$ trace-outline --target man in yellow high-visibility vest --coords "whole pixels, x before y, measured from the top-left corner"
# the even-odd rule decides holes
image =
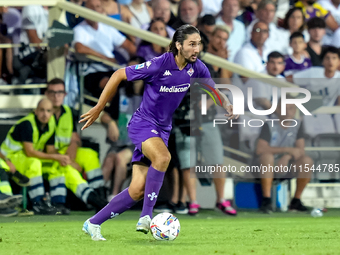
[[[45,95],[51,100],[56,121],[56,147],[60,154],[68,155],[71,161],[71,166],[80,172],[72,171],[65,172],[66,186],[69,189],[86,203],[87,199],[83,196],[88,194],[85,190],[91,191],[95,190],[100,197],[100,200],[96,199],[98,206],[101,205],[102,207],[106,205],[104,184],[101,166],[97,152],[89,148],[85,148],[81,147],[81,141],[76,129],[77,121],[77,117],[75,117],[70,107],[62,104],[66,95],[64,80],[56,78],[48,82],[48,86]],[[81,174],[84,170],[87,178],[87,182],[82,178]],[[87,202],[90,204],[92,200]]]
[[[54,146],[55,140],[55,121],[53,117],[52,104],[50,100],[46,99],[42,99],[38,104],[36,110],[18,121],[10,130],[7,135],[5,140],[1,145],[1,152],[14,166],[20,173],[30,178],[30,184],[28,193],[30,198],[33,203],[33,210],[35,214],[54,214],[59,213],[68,215],[69,211],[64,205],[66,200],[66,192],[64,170],[68,168],[70,163],[70,158],[66,155],[57,154]],[[45,191],[43,183],[43,175],[47,174],[50,185],[50,191],[51,201],[54,207],[44,201]]]

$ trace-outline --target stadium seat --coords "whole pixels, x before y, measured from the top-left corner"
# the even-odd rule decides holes
[[[306,134],[312,137],[314,137],[320,134],[334,134],[337,132],[336,131],[332,117],[330,114],[318,114],[316,115],[308,116],[304,116],[303,119],[304,123],[305,133]]]
[[[340,179],[340,173],[332,172],[326,170],[324,173],[324,167],[326,166],[321,164],[333,165],[336,164],[340,164],[340,151],[334,151],[328,150],[326,151],[319,151],[320,159],[314,165],[316,166],[321,165],[321,171],[316,171],[314,172],[316,176],[315,177],[320,180]],[[313,139],[313,143],[314,147],[340,147],[340,134],[319,134]],[[340,165],[337,166],[340,167]]]

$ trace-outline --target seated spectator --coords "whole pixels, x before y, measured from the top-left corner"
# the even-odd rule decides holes
[[[103,171],[105,186],[110,189],[110,194],[108,197],[108,202],[121,191],[122,185],[126,178],[127,170],[127,165],[131,160],[133,151],[135,147],[129,138],[127,132],[127,125],[132,115],[139,106],[141,101],[143,89],[143,80],[133,82],[125,81],[121,83],[117,94],[115,96],[111,101],[110,106],[106,108],[104,113],[101,117],[101,122],[107,129],[107,142],[111,145],[104,160],[103,167],[102,165]],[[130,60],[129,65],[135,65],[143,63],[144,59],[137,57]],[[114,181],[113,185],[111,185],[112,176]],[[113,186],[112,194],[111,191],[111,186]]]
[[[260,72],[264,70],[267,57],[270,52],[267,48],[265,43],[269,36],[270,32],[267,24],[263,22],[259,21],[253,25],[253,29],[251,33],[251,41],[245,44],[237,53],[235,57],[234,62],[241,65],[245,68],[258,72]]]
[[[152,3],[152,8],[154,15],[154,19],[160,18],[164,21],[166,25],[166,29],[170,39],[172,37],[175,32],[175,31],[169,24],[169,23],[171,19],[171,13],[170,4],[169,0],[153,0]],[[147,29],[149,26],[150,25],[144,26],[143,25],[143,29]]]
[[[246,27],[255,19],[255,15],[254,10],[252,7],[252,0],[240,0],[240,10],[236,19],[242,22]]]
[[[198,25],[198,29],[202,32],[210,39],[210,38],[212,34],[215,29],[216,25],[216,21],[215,17],[209,14],[208,14],[204,16],[200,19],[200,21]],[[229,34],[228,32],[228,36],[229,38]]]
[[[176,29],[185,24],[196,26],[198,25],[198,21],[199,13],[200,13],[198,0],[182,0],[179,2],[178,11],[178,15],[177,20],[172,26],[172,28],[176,30]]]
[[[175,31],[169,24],[171,16],[170,4],[169,0],[155,0],[153,1],[152,2],[152,8],[154,15],[154,16],[153,20],[160,19],[164,20],[163,21],[166,25],[166,31],[168,35],[169,38],[172,38]],[[142,29],[146,30],[150,27],[150,23],[149,23],[142,25]],[[136,38],[135,44],[138,45],[140,44],[141,40],[140,38]]]
[[[67,168],[70,163],[69,156],[57,154],[54,147],[55,139],[55,121],[52,115],[52,103],[47,99],[42,99],[39,103],[36,110],[18,121],[10,130],[7,135],[6,139],[1,145],[1,153],[12,162],[15,167],[20,173],[25,175],[30,178],[30,184],[28,193],[33,205],[33,210],[35,214],[49,214],[53,215],[58,212],[62,214],[69,214],[69,210],[64,206],[66,199],[66,194],[65,179],[62,168]],[[57,207],[52,207],[43,200],[45,193],[43,182],[43,176],[47,175],[50,185],[51,202]]]
[[[312,65],[311,60],[307,57],[306,57],[304,53],[305,51],[306,45],[303,34],[300,32],[294,32],[290,37],[290,46],[291,46],[293,50],[293,54],[286,57],[285,61],[286,65],[284,73],[286,77],[300,71],[310,68]]]
[[[327,27],[327,32],[324,38],[324,44],[329,45],[335,46],[336,47],[340,47],[340,31],[338,23],[337,23],[332,14],[321,6],[320,4],[316,3],[316,0],[310,0],[312,1],[305,0],[301,0],[296,3],[295,6],[300,7],[302,8],[305,15],[307,21],[312,18],[314,17],[318,17],[324,19],[325,22]]]
[[[144,58],[145,60],[149,60],[153,58],[161,55],[167,51],[167,49],[157,44],[149,43],[151,42],[142,41],[142,42],[139,46],[137,52],[137,56]],[[148,32],[149,31],[164,37],[169,37],[166,30],[166,25],[162,19],[155,19],[150,23],[150,27],[148,28]]]
[[[129,11],[124,20],[126,22],[137,28],[142,28],[143,25],[150,23],[153,17],[153,13],[152,8],[144,3],[144,0],[132,0],[132,1],[127,7]]]
[[[250,79],[245,83],[246,87],[252,87],[253,99],[253,105],[255,109],[260,110],[262,109],[265,110],[271,109],[272,107],[273,88],[276,88],[278,91],[278,97],[280,97],[280,90],[273,86],[265,82],[265,79],[260,80],[254,79]],[[273,52],[268,55],[268,60],[266,70],[261,72],[267,74],[276,78],[285,78],[281,74],[285,68],[285,64],[284,57],[281,53],[277,52]]]
[[[307,44],[307,46],[306,50],[310,57],[312,64],[312,66],[322,66],[321,54],[323,48],[322,43],[325,32],[326,25],[324,20],[320,18],[316,17],[311,19],[307,22],[308,32],[310,36],[310,40]]]
[[[60,79],[56,78],[48,82],[45,94],[52,103],[53,105],[53,111],[56,122],[55,146],[59,153],[63,155],[67,155],[71,162],[69,165],[80,172],[74,171],[71,173],[66,175],[66,182],[69,175],[81,175],[85,174],[90,188],[94,189],[96,192],[104,198],[106,197],[104,186],[103,176],[100,163],[97,152],[89,148],[81,147],[81,140],[79,135],[77,132],[77,128],[78,118],[71,108],[63,104],[64,99],[66,95],[64,81]]]
[[[48,28],[48,11],[47,7],[36,5],[32,5],[23,7],[22,12],[22,28],[20,36],[20,41],[24,46],[19,49],[18,55],[14,57],[13,61],[14,69],[19,74],[18,82],[23,85],[29,76],[36,77],[43,79],[46,79],[47,71],[46,66],[47,52],[41,47],[31,47],[27,44],[34,43],[42,43],[47,41],[46,35]]]
[[[289,45],[288,36],[287,40],[283,40],[282,35],[283,31],[275,25],[274,20],[275,15],[276,11],[276,7],[275,3],[271,0],[262,0],[259,4],[256,13],[256,19],[252,21],[252,23],[248,26],[247,31],[247,41],[249,41],[251,37],[251,32],[253,29],[254,24],[260,21],[264,22],[268,27],[270,32],[268,40],[266,40],[265,45],[269,52],[276,51],[285,53]]]
[[[333,31],[334,31],[339,27],[332,14],[321,6],[320,4],[315,1],[317,0],[300,0],[295,3],[295,7],[298,7],[302,8],[305,17],[307,21],[315,17],[319,17],[325,20],[326,26],[332,30]]]
[[[218,25],[215,29],[212,34],[211,39],[207,47],[207,52],[208,52],[219,57],[226,59],[228,58],[228,52],[227,45],[226,43],[229,37],[229,33],[226,27],[224,26]],[[220,68],[217,66],[212,65],[205,63],[207,66],[211,74],[212,79],[213,78],[229,78],[232,76],[232,72],[228,70]]]
[[[323,106],[329,106],[340,105],[340,88],[338,78],[340,78],[340,73],[338,70],[340,63],[340,54],[339,49],[332,46],[329,46],[323,50],[321,56],[323,67],[312,67],[303,71],[293,74],[292,79],[294,83],[309,90],[319,94],[323,97]]]
[[[222,4],[222,10],[220,15],[216,19],[216,25],[226,25],[230,30],[229,38],[227,42],[228,49],[229,53],[228,60],[233,62],[236,54],[241,48],[245,42],[245,28],[244,24],[240,21],[236,19],[239,11],[239,4],[237,0],[224,0]]]
[[[300,32],[304,34],[304,36],[307,35],[305,28],[305,18],[302,9],[299,7],[293,7],[291,8],[290,8],[285,17],[283,21],[283,27],[288,33],[289,31],[289,36],[295,32]]]
[[[116,61],[113,51],[115,47],[122,47],[128,51],[131,55],[135,54],[135,46],[124,36],[116,29],[105,24],[88,20],[84,20],[74,28],[74,39],[73,44],[75,48],[76,52],[95,56],[115,63]],[[106,84],[113,72],[112,68],[100,63],[91,63],[85,71],[84,85],[87,90],[92,93],[95,97],[99,97]],[[102,8],[100,0],[87,0],[86,7],[97,12],[102,13]]]
[[[291,201],[289,208],[290,211],[295,211],[306,212],[307,208],[301,203],[301,196],[304,189],[310,180],[311,176],[311,172],[309,170],[313,163],[312,159],[306,155],[304,149],[305,145],[302,121],[296,120],[297,125],[293,127],[293,121],[289,125],[287,120],[284,127],[281,123],[285,119],[294,119],[296,111],[296,106],[292,104],[286,105],[286,115],[282,116],[280,113],[278,117],[279,121],[273,121],[272,124],[265,123],[261,130],[261,131],[256,148],[256,154],[254,160],[254,164],[270,167],[278,166],[283,167],[293,165],[295,165],[297,169],[302,169],[307,172],[279,172],[269,171],[260,173],[260,178],[263,198],[260,210],[264,213],[271,213],[272,211],[271,193],[272,183],[274,178],[285,179],[297,178],[297,186],[294,197]],[[279,101],[278,106],[278,112],[281,112],[281,104]]]
[[[305,41],[309,41],[309,35],[307,29],[306,31],[305,22],[305,18],[301,8],[297,7],[293,7],[287,12],[285,17],[283,21],[283,28],[286,29],[282,31],[282,37],[285,36],[286,38],[281,40],[285,40],[288,42],[291,35],[295,32],[300,32],[304,35]],[[293,53],[293,49],[291,47],[287,47],[286,51],[281,52],[284,54],[291,54]]]

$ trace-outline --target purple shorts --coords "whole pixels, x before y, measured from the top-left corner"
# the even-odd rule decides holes
[[[129,137],[134,145],[136,146],[134,150],[131,162],[142,162],[149,166],[151,165],[150,160],[143,155],[142,150],[142,143],[148,139],[154,137],[160,137],[164,142],[166,146],[168,146],[168,142],[171,130],[171,125],[167,128],[162,128],[135,115],[133,115],[127,127]]]

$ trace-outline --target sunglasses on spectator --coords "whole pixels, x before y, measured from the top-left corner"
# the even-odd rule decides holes
[[[59,91],[48,90],[47,93],[50,95],[54,95],[52,96],[58,95],[56,96],[64,95],[67,93],[63,90]]]
[[[269,33],[269,29],[265,29],[257,28],[252,30],[254,31],[252,32],[261,33],[259,32],[265,33]]]

